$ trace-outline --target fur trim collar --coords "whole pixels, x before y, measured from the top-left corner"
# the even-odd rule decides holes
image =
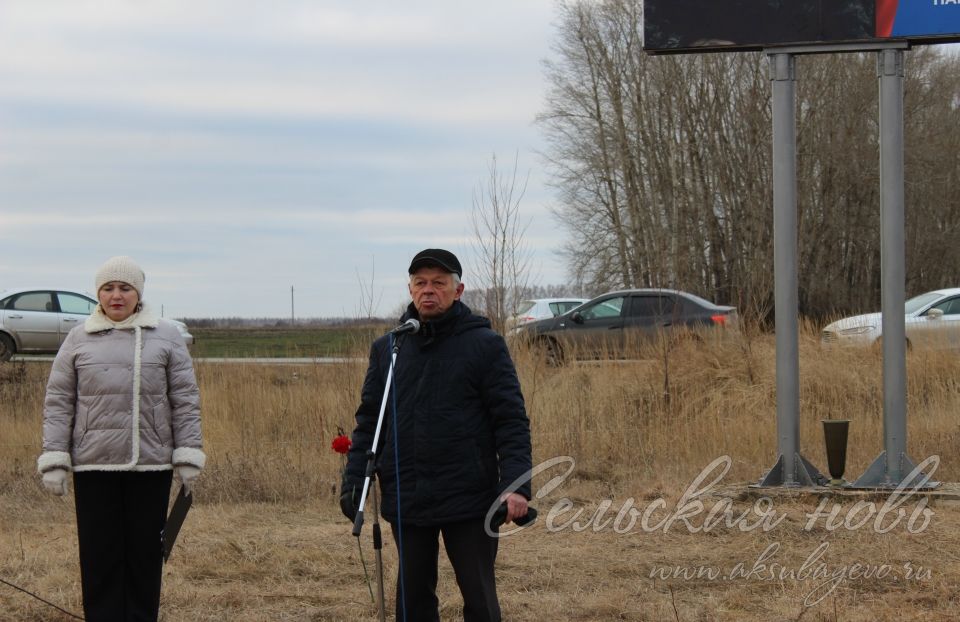
[[[85,322],[84,328],[87,333],[94,333],[114,329],[118,325],[107,317],[99,304]],[[132,316],[126,321],[125,328],[133,328],[138,326],[142,328],[156,328],[158,324],[159,320],[148,305],[144,303],[140,311]]]

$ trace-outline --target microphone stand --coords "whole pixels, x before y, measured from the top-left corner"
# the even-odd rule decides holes
[[[400,334],[393,342],[390,363],[371,448],[367,450],[367,463],[364,481],[358,509],[354,523],[352,534],[359,539],[364,521],[364,509],[366,501],[375,477],[377,451],[389,394],[393,378],[397,357],[404,335]],[[376,492],[373,496],[373,540],[375,552],[375,561],[377,585],[377,604],[380,622],[385,622],[385,603],[382,555],[382,537],[379,520],[379,507]]]

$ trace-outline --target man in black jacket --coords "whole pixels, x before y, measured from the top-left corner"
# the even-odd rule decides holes
[[[487,319],[473,314],[462,302],[461,266],[454,254],[442,249],[427,249],[417,254],[409,266],[411,303],[401,321],[414,318],[422,324],[418,333],[395,338],[402,341],[395,368],[395,381],[382,428],[377,464],[381,487],[383,516],[390,522],[401,560],[397,585],[396,605],[398,621],[438,621],[437,574],[439,539],[441,533],[464,600],[464,621],[500,621],[494,571],[498,540],[485,532],[485,517],[493,505],[506,504],[506,522],[525,517],[531,488],[527,480],[512,492],[507,489],[532,469],[529,425],[516,371],[503,338],[492,330]],[[348,519],[355,517],[365,470],[366,454],[372,443],[395,337],[387,335],[373,342],[343,483],[341,507]]]

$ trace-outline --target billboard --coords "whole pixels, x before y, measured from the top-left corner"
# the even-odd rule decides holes
[[[781,46],[897,41],[913,43],[940,43],[960,41],[960,0],[643,0],[644,30],[644,49],[650,52],[688,52],[750,50]]]

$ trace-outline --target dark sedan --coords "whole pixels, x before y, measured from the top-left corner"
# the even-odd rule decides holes
[[[543,348],[552,362],[559,362],[565,358],[636,358],[639,346],[661,335],[694,334],[696,330],[713,329],[738,329],[738,316],[736,307],[717,305],[691,293],[668,289],[633,289],[607,293],[595,298],[575,309],[559,316],[526,324],[514,330],[512,337]]]

